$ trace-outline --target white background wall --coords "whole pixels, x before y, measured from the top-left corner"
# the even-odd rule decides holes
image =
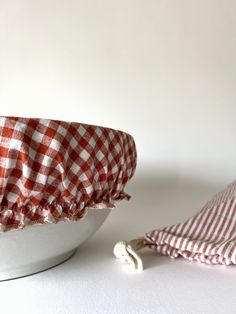
[[[146,165],[153,165],[156,171],[197,178],[208,181],[221,181],[226,182],[235,179],[236,167],[236,88],[236,1],[232,0],[118,0],[42,0],[38,1],[26,0],[0,0],[0,114],[45,117],[77,121],[108,126],[125,130],[131,133],[136,139],[139,157],[139,169],[145,169]]]
[[[144,264],[147,269],[144,273],[133,277],[121,272],[112,257],[112,247],[120,239],[131,239],[155,228],[183,221],[198,210],[218,187],[236,178],[236,0],[0,0],[0,115],[12,115],[46,117],[97,124],[125,130],[133,134],[136,140],[139,158],[138,175],[129,188],[133,199],[129,204],[122,202],[102,228],[70,261],[49,271],[19,280],[0,284],[1,308],[5,314],[12,314],[24,308],[25,313],[48,313],[52,314],[97,313],[223,313],[235,313],[235,268],[229,268],[186,263],[181,259],[175,261],[153,254],[145,255]],[[150,176],[151,165],[155,176]]]

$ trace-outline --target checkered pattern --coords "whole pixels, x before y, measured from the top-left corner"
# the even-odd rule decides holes
[[[131,136],[123,132],[107,128],[77,123],[71,123],[53,120],[9,117],[0,117],[0,231],[7,231],[11,229],[22,228],[28,225],[38,223],[57,222],[63,220],[77,220],[84,216],[88,208],[105,207],[113,207],[114,200],[119,200],[130,197],[123,191],[127,182],[133,175],[136,165],[136,152],[134,140]]]

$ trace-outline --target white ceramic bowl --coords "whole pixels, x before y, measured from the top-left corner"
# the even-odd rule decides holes
[[[0,280],[7,280],[32,274],[44,270],[61,263],[73,255],[77,247],[95,233],[103,223],[110,212],[110,209],[90,209],[83,219],[78,221],[62,222],[55,224],[46,224],[29,226],[23,229],[14,230],[3,233],[0,234],[0,250],[1,254],[0,263]]]

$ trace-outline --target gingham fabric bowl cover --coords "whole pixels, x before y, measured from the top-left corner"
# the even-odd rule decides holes
[[[166,255],[174,259],[178,257],[182,257],[190,261],[196,261],[211,264],[236,265],[236,181],[229,185],[223,190],[215,195],[198,213],[184,222],[163,228],[154,230],[142,237],[126,242],[124,241],[118,242],[114,249],[115,256],[129,262],[134,269],[142,270],[142,261],[136,252],[144,247],[148,247],[163,255]]]
[[[108,128],[77,123],[72,123],[53,120],[10,117],[0,117],[0,231],[7,231],[11,229],[23,228],[28,225],[39,223],[57,222],[63,220],[77,220],[84,216],[89,208],[104,207],[113,207],[114,201],[130,197],[123,190],[129,179],[133,176],[136,165],[136,150],[133,138],[126,133]]]

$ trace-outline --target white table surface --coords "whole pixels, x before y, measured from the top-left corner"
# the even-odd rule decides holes
[[[36,314],[41,313],[47,314],[98,313],[229,313],[236,313],[236,266],[211,266],[195,262],[190,262],[180,258],[173,260],[167,257],[161,256],[150,250],[146,250],[142,253],[145,269],[143,273],[132,274],[127,271],[127,266],[119,263],[112,255],[113,244],[122,239],[129,240],[157,228],[183,221],[195,213],[221,186],[170,176],[141,176],[137,175],[130,184],[127,190],[134,197],[128,202],[121,202],[112,212],[103,226],[93,237],[80,247],[75,255],[68,261],[47,271],[31,276],[15,280],[0,283],[0,312],[5,314],[12,313]]]

